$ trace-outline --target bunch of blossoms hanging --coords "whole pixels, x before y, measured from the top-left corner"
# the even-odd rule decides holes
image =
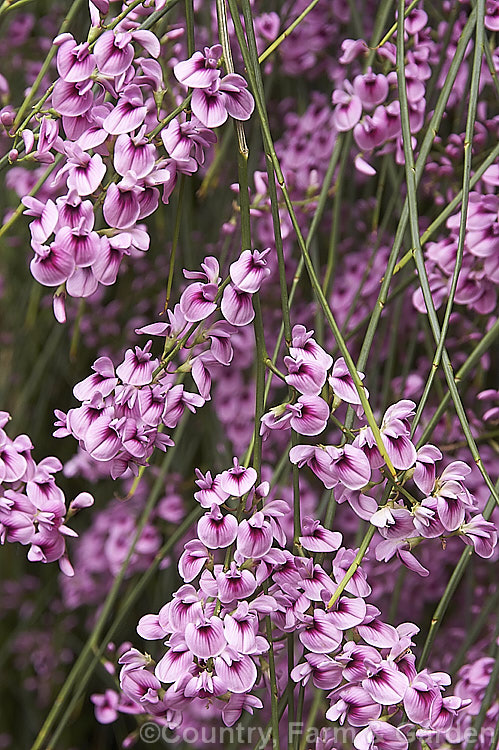
[[[490,168],[483,174],[483,192],[471,191],[467,218],[463,261],[456,291],[455,302],[483,315],[495,312],[497,301],[496,287],[499,282],[499,197],[495,191],[499,185],[499,174]],[[460,219],[460,212],[451,216],[446,222],[449,232],[447,236],[433,242],[429,242],[425,250],[425,259],[431,291],[435,306],[438,309],[447,297],[457,255]],[[420,288],[413,293],[413,304],[419,312],[426,313],[426,308]]]
[[[55,457],[47,457],[36,463],[31,454],[34,447],[28,435],[18,435],[12,440],[7,434],[4,429],[11,416],[6,412],[0,412],[0,543],[16,542],[29,547],[27,555],[29,561],[46,563],[58,561],[62,571],[69,576],[73,575],[73,569],[66,552],[66,536],[77,537],[76,532],[65,524],[78,510],[91,506],[94,501],[92,496],[87,492],[78,493],[67,509],[64,493],[56,483],[54,475],[62,469],[62,463]]]
[[[168,115],[162,107],[166,86],[158,59],[161,51],[160,41],[152,31],[142,29],[138,18],[129,12],[114,28],[103,31],[95,25],[90,36],[96,40],[79,43],[67,32],[56,38],[58,78],[49,89],[48,105],[53,113],[41,115],[39,127],[24,128],[21,134],[24,147],[24,159],[49,164],[62,160],[51,183],[53,195],[46,200],[24,195],[25,213],[33,218],[30,227],[32,248],[35,254],[29,266],[34,278],[44,286],[58,287],[54,297],[54,312],[58,321],[65,321],[64,296],[89,298],[100,285],[114,285],[123,257],[146,251],[150,243],[147,227],[138,223],[156,211],[162,186],[162,201],[167,204],[180,175],[192,175],[204,163],[206,150],[217,140],[210,128],[223,124],[229,115],[241,120],[249,119],[255,103],[242,76],[232,74],[222,77],[219,69],[221,46],[216,45],[175,66],[174,72],[181,84],[194,88],[190,105],[194,116],[188,120],[183,113]],[[18,148],[10,151],[10,161],[20,161]],[[14,121],[7,113],[3,120],[6,127]],[[102,209],[102,227],[96,215],[97,209]],[[180,109],[187,109],[187,99]]]
[[[268,272],[265,259],[268,249],[262,252],[246,250],[230,267],[230,277],[221,285],[218,260],[210,256],[204,259],[199,272],[183,271],[186,278],[193,281],[186,287],[173,311],[168,311],[169,323],[154,323],[140,329],[140,333],[164,337],[165,343],[162,360],[155,358],[151,352],[152,339],[143,347],[126,350],[123,361],[116,367],[108,357],[98,357],[93,366],[94,373],[74,387],[73,392],[82,405],[66,413],[56,410],[56,438],[72,435],[79,441],[80,448],[94,460],[105,464],[112,479],[121,476],[129,469],[134,473],[147,463],[155,448],[165,451],[174,441],[163,429],[175,429],[187,407],[192,413],[210,399],[213,370],[230,365],[233,354],[231,339],[238,329],[250,323],[254,317],[252,294],[258,291]],[[186,390],[182,382],[186,372],[190,372],[199,394]],[[176,368],[171,360],[183,346],[189,354]]]
[[[274,644],[281,634],[297,634],[305,659],[294,667],[290,677],[305,684],[311,679],[316,688],[329,691],[330,706],[325,718],[359,729],[354,746],[362,749],[372,734],[408,747],[406,736],[398,727],[380,720],[406,714],[412,728],[445,733],[468,700],[443,693],[451,678],[442,672],[417,671],[411,649],[418,627],[408,622],[395,628],[380,619],[381,611],[366,600],[372,593],[362,566],[346,575],[355,551],[342,547],[342,534],[328,530],[316,519],[305,517],[301,521],[300,554],[291,553],[281,518],[291,511],[287,503],[269,497],[269,483],[257,484],[257,471],[242,466],[235,457],[233,467],[215,475],[198,473],[196,499],[207,510],[197,524],[197,538],[186,543],[178,568],[185,583],[157,615],[145,615],[137,628],[143,639],[165,641],[168,650],[156,664],[134,648],[121,657],[121,687],[126,697],[136,703],[136,711],[161,718],[170,729],[181,732],[182,723],[206,702],[219,706],[221,718],[228,727],[237,721],[242,711],[260,707],[260,698],[254,693],[265,681],[264,655],[270,647],[264,618],[271,616]],[[410,419],[415,405],[407,400],[388,408],[380,428],[386,457],[381,456],[369,427],[364,427],[353,443],[340,446],[294,446],[290,453],[291,462],[308,465],[327,487],[341,490],[361,518],[372,521],[384,538],[374,547],[378,561],[397,553],[402,563],[421,576],[427,574],[410,550],[414,541],[457,533],[483,557],[490,557],[497,542],[495,526],[478,515],[472,517],[473,500],[463,482],[470,469],[460,462],[451,463],[438,478],[435,466],[442,453],[430,444],[416,451],[410,437]],[[285,382],[299,395],[294,409],[288,404],[262,417],[263,431],[293,428],[298,434],[317,435],[325,429],[331,407],[318,395],[327,380],[336,400],[353,404],[362,415],[359,394],[342,358],[334,362],[302,326],[294,326]],[[419,502],[405,489],[402,502],[395,497],[380,507],[376,498],[358,493],[384,483],[385,457],[400,471],[410,472],[418,489],[428,496]],[[354,630],[357,638],[344,641],[344,632]]]
[[[377,58],[384,72],[388,63],[393,67],[388,73],[376,71],[370,66],[350,78],[345,78],[341,87],[332,92],[332,101],[334,105],[333,121],[338,132],[353,131],[354,140],[359,150],[355,163],[358,170],[372,176],[376,170],[363,156],[395,152],[396,163],[403,163],[403,154],[401,134],[400,105],[397,94],[396,53],[395,44],[387,42],[377,50]],[[431,30],[427,25],[428,16],[423,10],[415,9],[410,12],[405,21],[405,29],[408,39],[405,69],[411,133],[416,135],[423,126],[426,110],[425,83],[431,76],[430,62],[434,61],[436,45],[431,36]],[[339,62],[346,66],[359,63],[368,52],[368,46],[363,39],[345,41],[342,46],[343,52]],[[414,137],[413,146],[417,143]]]

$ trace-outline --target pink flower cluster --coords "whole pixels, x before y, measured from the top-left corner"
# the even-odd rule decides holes
[[[73,392],[82,405],[66,413],[56,410],[56,438],[72,435],[79,441],[80,448],[94,460],[106,465],[112,478],[122,476],[129,468],[134,474],[147,463],[155,448],[165,451],[174,442],[164,429],[175,429],[186,407],[193,413],[210,398],[212,370],[231,364],[233,353],[231,338],[239,327],[246,325],[254,319],[252,293],[256,292],[269,272],[265,260],[267,251],[247,250],[230,267],[231,282],[225,284],[220,304],[216,301],[221,292],[218,261],[210,256],[205,259],[199,272],[183,271],[186,277],[193,280],[185,289],[173,311],[168,311],[169,323],[152,323],[137,332],[166,338],[163,361],[153,356],[151,339],[145,346],[127,350],[121,363],[115,369],[110,357],[98,357],[93,366],[94,373],[74,387]],[[185,336],[189,357],[176,369],[168,371],[168,353]],[[185,389],[176,373],[190,372],[199,393],[193,393]],[[226,320],[213,320],[213,314],[219,310]],[[201,330],[197,330],[199,323],[207,321]]]
[[[342,88],[334,91],[332,97],[335,108],[333,118],[337,130],[341,132],[353,130],[354,139],[360,151],[355,161],[357,168],[367,174],[375,174],[375,168],[363,158],[364,153],[370,155],[375,151],[379,154],[388,153],[395,150],[397,163],[403,163],[401,134],[400,105],[396,95],[397,87],[397,76],[395,71],[375,73],[370,66],[366,71],[355,76],[352,81],[345,78]],[[413,9],[406,18],[405,30],[413,45],[407,52],[405,70],[411,129],[411,133],[417,133],[423,125],[426,107],[425,92],[425,83],[431,76],[430,58],[435,50],[427,23],[427,14],[422,9]],[[342,43],[343,54],[339,61],[344,65],[349,65],[368,53],[368,45],[361,39],[354,40],[348,39]],[[376,51],[384,70],[387,63],[394,68],[396,60],[395,44],[387,42]],[[390,90],[395,95],[390,98]]]
[[[69,576],[73,576],[73,569],[66,552],[66,536],[77,537],[76,532],[66,525],[67,520],[79,510],[91,506],[95,500],[88,492],[81,492],[74,498],[68,509],[63,491],[57,486],[54,475],[62,469],[62,463],[55,457],[47,457],[36,463],[31,454],[34,446],[27,435],[19,435],[13,440],[9,438],[4,429],[11,416],[6,412],[0,412],[0,543],[16,542],[29,547],[27,555],[29,561],[46,563],[58,561],[62,572]]]
[[[44,201],[28,195],[22,198],[28,216],[33,217],[30,227],[33,258],[29,267],[35,279],[44,286],[58,287],[54,300],[54,312],[60,323],[65,321],[64,295],[86,298],[94,294],[100,285],[109,286],[115,283],[123,258],[147,251],[150,243],[148,231],[141,221],[155,212],[161,195],[163,203],[168,203],[179,175],[193,175],[205,162],[205,152],[217,139],[211,129],[224,123],[229,115],[245,121],[252,114],[254,103],[245,80],[235,73],[222,77],[218,68],[221,46],[216,45],[175,66],[175,75],[180,82],[194,89],[191,105],[194,117],[187,119],[183,112],[171,118],[161,108],[166,86],[158,58],[161,51],[160,41],[152,31],[142,29],[137,16],[130,12],[115,28],[102,31],[95,42],[77,42],[70,33],[65,33],[56,38],[58,78],[51,89],[50,104],[54,114],[43,114],[38,128],[22,130],[25,157],[43,163],[54,163],[56,156],[63,161],[50,185],[52,197]],[[102,209],[103,226],[97,218],[98,209]],[[20,162],[17,150],[10,158]]]
[[[471,192],[467,218],[463,262],[458,281],[455,298],[456,303],[480,314],[490,314],[496,309],[497,297],[496,289],[499,282],[499,197],[493,194],[475,192]],[[449,235],[433,242],[429,242],[425,250],[426,264],[430,286],[435,306],[437,310],[447,298],[451,280],[456,262],[460,220],[460,212],[450,217],[446,223],[449,230]],[[484,175],[485,184],[490,190],[499,185],[499,176],[496,170],[489,169]],[[426,308],[420,288],[413,293],[413,304],[419,312],[426,313]]]
[[[227,727],[235,723],[243,710],[251,712],[263,704],[253,692],[264,678],[260,657],[270,648],[264,632],[264,619],[271,616],[274,644],[283,635],[296,632],[304,651],[304,660],[295,666],[290,676],[305,685],[310,679],[318,689],[331,691],[327,718],[361,729],[356,738],[355,747],[363,748],[367,734],[385,728],[387,738],[398,738],[403,748],[408,747],[405,735],[393,726],[377,721],[385,707],[389,706],[391,718],[403,710],[415,726],[442,733],[449,729],[459,709],[467,705],[469,700],[441,694],[451,681],[447,674],[416,671],[412,637],[419,629],[408,622],[395,628],[380,619],[380,610],[365,601],[372,591],[360,566],[346,586],[345,595],[335,596],[354,552],[341,547],[342,535],[325,529],[316,519],[304,518],[299,542],[304,552],[298,556],[282,548],[287,542],[280,521],[290,510],[286,502],[269,498],[269,485],[265,482],[256,487],[257,473],[234,460],[233,467],[215,476],[198,474],[196,500],[209,511],[198,521],[197,538],[186,543],[177,568],[185,583],[159,612],[142,617],[137,632],[147,640],[163,640],[168,649],[156,664],[133,648],[121,657],[121,686],[126,699],[135,703],[135,711],[159,717],[173,730],[182,723],[182,712],[192,706],[215,702]],[[243,504],[247,517],[239,521],[234,513],[221,510],[233,497]],[[325,552],[332,561],[332,574],[313,558]],[[219,564],[217,557],[234,544],[233,561]],[[346,632],[355,629],[356,639],[344,640]]]

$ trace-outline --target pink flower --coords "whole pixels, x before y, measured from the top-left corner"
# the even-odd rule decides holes
[[[144,189],[137,184],[136,176],[132,172],[128,172],[124,178],[118,183],[112,182],[108,187],[103,206],[103,214],[105,219],[109,226],[121,229],[127,229],[133,226],[139,217],[140,211],[139,195]]]
[[[63,146],[67,157],[67,161],[60,174],[67,172],[67,185],[70,190],[75,190],[79,196],[87,196],[97,190],[106,172],[106,167],[100,155],[96,154],[92,156],[82,150],[77,144],[70,143]]]
[[[353,379],[343,358],[341,356],[334,364],[332,372],[329,376],[328,381],[335,395],[344,401],[351,404],[357,405],[361,404],[360,396],[354,383]],[[359,379],[363,380],[365,376],[362,372],[358,372]],[[366,398],[370,397],[367,390],[364,386],[364,391]]]
[[[436,472],[435,462],[442,459],[442,452],[435,446],[428,444],[421,447],[417,452],[416,463],[413,478],[415,483],[420,490],[426,494],[430,493],[434,487]]]
[[[29,226],[32,238],[35,242],[44,243],[54,231],[58,221],[59,215],[56,206],[53,201],[49,199],[45,204],[33,197],[29,196],[22,197],[22,203],[26,206],[27,210],[22,213],[36,218]]]
[[[86,81],[91,75],[95,67],[95,57],[89,52],[89,42],[77,44],[72,35],[67,33],[55,38],[54,43],[59,45],[59,49],[57,53],[57,70],[62,79],[69,82],[73,82]]]
[[[147,113],[147,108],[143,102],[143,93],[139,86],[132,84],[121,91],[119,96],[118,103],[103,121],[102,126],[107,133],[114,135],[129,133],[142,125]]]
[[[497,544],[497,531],[494,524],[485,520],[481,514],[478,514],[469,521],[461,526],[459,531],[461,537],[465,543],[473,545],[475,551],[481,558],[490,558],[492,555]]]
[[[119,135],[115,142],[113,162],[116,170],[121,176],[125,176],[128,171],[132,171],[137,179],[143,178],[152,171],[156,157],[156,147],[145,138],[145,127],[143,126],[136,135],[132,136],[125,133]]]
[[[131,43],[133,38],[129,32],[118,32],[115,34],[111,29],[101,34],[95,43],[94,54],[98,69],[104,75],[117,76],[125,72],[131,65],[134,55],[134,51]]]
[[[331,473],[333,478],[349,489],[355,490],[364,487],[369,481],[371,477],[371,467],[368,460],[362,450],[352,445],[346,444],[341,448],[337,448],[333,446],[327,446],[326,450],[331,459]]]
[[[204,284],[200,282],[196,282],[189,285],[182,294],[180,298],[180,310],[185,318],[189,322],[197,322],[210,316],[217,308],[215,301],[218,290],[217,284],[213,283]]]
[[[325,428],[329,418],[330,410],[328,405],[323,399],[318,396],[309,396],[301,395],[295,404],[288,404],[287,409],[291,416],[289,421],[291,428],[300,434],[312,436],[320,434]]]
[[[56,82],[51,96],[53,108],[60,114],[64,116],[75,117],[85,114],[92,106],[94,99],[92,91],[93,83],[92,79],[78,82],[72,82],[66,81],[61,78]]]
[[[201,88],[209,88],[211,85],[220,75],[218,68],[218,63],[222,53],[222,46],[218,44],[211,47],[205,47],[203,52],[197,51],[187,60],[177,63],[174,67],[174,74],[178,81],[184,85],[194,89]]]
[[[253,320],[255,315],[252,302],[251,294],[241,290],[232,284],[228,284],[223,293],[221,305],[221,311],[226,320],[234,326],[245,326]]]
[[[108,689],[104,694],[94,694],[90,696],[90,698],[95,707],[95,716],[98,722],[102,724],[106,724],[114,722],[118,716],[119,695],[116,691]]]
[[[332,721],[338,721],[342,726],[346,721],[350,725],[355,727],[364,726],[370,721],[379,717],[381,713],[381,708],[361,686],[347,686],[332,694],[333,701],[337,698],[336,702],[332,703],[326,714],[326,718]]]
[[[215,577],[218,588],[218,596],[221,602],[225,604],[229,604],[240,599],[245,599],[251,596],[255,590],[257,585],[255,577],[249,570],[239,569],[233,560],[228,571],[217,573]]]
[[[116,375],[126,384],[137,386],[142,386],[151,382],[154,370],[158,367],[159,363],[158,358],[153,358],[151,353],[152,341],[149,341],[144,348],[137,347],[126,350],[124,361],[116,368]]]
[[[230,692],[238,694],[248,693],[253,687],[257,678],[257,671],[256,666],[250,656],[239,654],[233,656],[225,651],[222,655],[217,657],[214,664],[217,675],[222,679]]]
[[[319,362],[317,363],[308,358],[299,355],[296,359],[289,357],[284,357],[284,362],[287,368],[289,374],[285,377],[286,382],[304,395],[319,395],[326,380],[326,372]]]
[[[333,532],[323,527],[320,522],[309,517],[305,517],[302,521],[302,535],[299,539],[302,546],[309,551],[316,552],[332,552],[337,550],[341,545],[342,537],[339,532]]]
[[[300,355],[305,359],[310,360],[322,366],[325,371],[329,370],[333,364],[333,358],[322,349],[313,338],[313,331],[307,331],[303,325],[295,325],[292,330],[292,340],[289,352],[294,359],[298,359]]]
[[[251,467],[247,468],[240,466],[237,458],[233,459],[234,467],[222,473],[220,479],[220,487],[228,496],[241,497],[251,489],[255,483],[257,478],[257,472]]]
[[[30,264],[30,269],[33,276],[39,283],[45,286],[58,286],[66,281],[73,272],[75,267],[74,257],[70,251],[54,242],[49,247],[36,243],[33,247],[35,255]]]
[[[234,542],[238,533],[238,522],[234,515],[230,514],[223,515],[218,505],[213,504],[211,510],[203,516],[198,522],[197,529],[198,537],[205,546],[211,549],[225,548]]]
[[[373,73],[371,68],[368,68],[367,74],[356,76],[353,82],[353,88],[363,105],[364,109],[369,110],[373,109],[378,105],[384,102],[387,97],[389,89],[389,84],[385,75]]]
[[[340,646],[342,639],[342,633],[334,624],[330,614],[320,609],[315,609],[312,616],[308,615],[303,615],[304,627],[299,634],[299,639],[305,648],[314,653],[328,653],[335,650]]]
[[[187,584],[196,578],[202,570],[209,557],[206,547],[199,540],[192,540],[184,545],[184,551],[180,557],[178,565],[179,573]]]
[[[205,149],[209,148],[212,144],[216,142],[216,136],[212,131],[202,125],[196,117],[181,123],[177,118],[171,121],[166,128],[161,131],[161,137],[165,148],[171,157],[176,158],[186,158],[190,156],[192,151],[197,162],[202,165],[205,159]]]
[[[333,116],[334,123],[338,131],[343,132],[351,130],[359,121],[362,115],[362,103],[359,97],[355,94],[349,81],[345,80],[344,84],[346,91],[338,90],[334,91],[332,97],[332,103],[336,105]]]
[[[370,721],[367,727],[360,732],[354,739],[354,747],[358,750],[407,750],[408,746],[408,741],[404,734],[397,728],[385,721]]]
[[[257,559],[265,556],[271,548],[273,536],[270,525],[261,511],[257,511],[249,520],[244,519],[239,525],[237,532],[237,549],[243,557]]]
[[[230,275],[232,280],[236,287],[245,292],[254,293],[258,291],[265,278],[270,275],[270,271],[265,260],[265,256],[270,252],[270,248],[260,252],[257,250],[244,250],[236,262],[232,263],[230,267]]]
[[[401,701],[409,684],[407,677],[387,661],[382,660],[378,661],[366,660],[367,674],[366,678],[361,682],[362,686],[374,701],[382,705],[393,705]]]
[[[202,124],[209,128],[214,128],[223,124],[227,119],[229,115],[239,120],[248,120],[254,110],[254,101],[252,96],[247,90],[247,83],[243,77],[237,74],[229,74],[222,78],[216,77],[208,88],[196,88],[193,93],[191,107],[194,114]]]
[[[220,655],[225,648],[227,644],[224,634],[222,621],[218,616],[214,616],[196,623],[188,622],[185,632],[185,641],[191,652],[199,658],[206,659]]]

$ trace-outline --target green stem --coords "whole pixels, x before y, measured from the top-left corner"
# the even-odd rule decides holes
[[[243,28],[238,14],[235,0],[228,0],[236,34],[254,94],[256,107],[259,116],[263,134],[266,153],[270,157],[277,181],[282,191],[286,207],[297,238],[299,247],[316,297],[323,310],[351,376],[357,391],[369,425],[373,433],[378,449],[391,473],[396,477],[396,472],[387,453],[377,424],[360,378],[335,318],[331,311],[323,292],[312,263],[307,245],[303,237],[275,150],[270,131],[264,101],[260,94],[260,89],[254,74],[254,65],[250,51],[247,46]],[[246,31],[249,35],[249,25],[245,14]],[[248,1],[244,0],[243,8]]]
[[[441,329],[435,309],[427,274],[419,234],[417,199],[416,194],[417,186],[413,152],[412,151],[408,103],[405,77],[404,54],[404,21],[403,16],[404,0],[399,0],[399,28],[397,36],[397,70],[401,113],[402,135],[406,175],[408,208],[411,237],[411,241],[415,249],[415,262],[431,329],[434,340],[438,345],[441,335]],[[452,366],[445,346],[443,346],[441,359],[443,369],[452,400],[470,451],[477,466],[487,486],[499,505],[499,496],[486,470],[473,437],[466,414],[454,378]],[[478,6],[485,0],[478,0],[477,4],[470,15],[476,14]]]
[[[465,55],[469,41],[472,35],[477,15],[472,11],[461,35],[445,81],[443,85],[431,119],[422,142],[418,158],[414,167],[416,185],[418,184],[434,140],[438,132],[441,120],[445,112],[448,100]],[[358,361],[357,366],[360,371],[364,370],[367,362],[379,320],[387,301],[389,289],[400,249],[402,246],[409,217],[408,200],[406,197],[385,272],[376,304],[372,313],[364,339]]]
[[[494,665],[492,669],[479,712],[475,719],[473,720],[471,728],[473,732],[469,738],[465,750],[473,750],[476,746],[487,713],[493,702],[496,691],[499,678],[499,644],[498,640],[499,632],[499,620],[495,629],[494,640],[495,644],[494,655]],[[491,744],[491,750],[494,746]]]
[[[479,89],[479,83],[483,53],[485,0],[477,0],[477,19],[476,23],[474,56],[471,77],[471,84],[464,144],[464,153],[462,199],[458,241],[455,264],[437,346],[423,393],[417,408],[412,427],[413,432],[419,422],[428,398],[435,375],[439,367],[451,316],[460,272],[463,261],[470,188],[472,149],[472,142],[474,131]]]
[[[164,312],[166,312],[170,300],[175,264],[176,253],[180,232],[182,216],[183,199],[185,186],[185,175],[181,174],[179,182],[179,189],[175,223],[170,259],[165,301]]]
[[[318,4],[319,0],[312,0],[304,10],[264,51],[258,58],[260,63],[264,62],[280,45],[287,37],[289,37],[294,30],[314,8]]]
[[[423,648],[420,660],[418,666],[418,671],[424,668],[426,664],[431,650],[444,616],[469,562],[473,553],[473,546],[466,546],[462,553],[458,562],[452,573],[445,590],[434,612]],[[495,507],[496,501],[492,493],[483,512],[483,517],[487,520],[490,518]],[[499,489],[499,479],[495,487]]]
[[[137,528],[126,557],[105,600],[98,620],[63,685],[33,745],[31,750],[40,750],[49,739],[49,734],[72,690],[79,680],[89,658],[96,647],[106,623],[118,597],[120,589],[137,543],[163,489],[165,478],[169,470],[175,451],[173,447],[167,453],[138,523]],[[177,445],[187,421],[184,417],[174,434],[174,440]]]
[[[29,92],[18,111],[13,126],[13,131],[17,132],[21,130],[26,126],[33,115],[40,109],[43,102],[47,99],[51,92],[51,86],[24,122],[22,118],[29,109],[36,96],[38,90],[58,50],[58,46],[52,45],[48,54]],[[79,9],[82,4],[82,0],[74,0],[59,30],[58,35],[65,33],[70,27]]]

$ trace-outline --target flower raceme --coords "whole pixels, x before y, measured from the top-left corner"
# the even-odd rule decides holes
[[[359,729],[355,742],[360,746],[369,731],[400,739],[394,726],[378,729],[378,720],[387,705],[393,713],[405,711],[410,721],[429,730],[437,730],[444,701],[458,710],[466,705],[460,698],[441,695],[451,678],[441,673],[417,672],[411,648],[417,627],[406,623],[394,628],[379,619],[379,610],[366,602],[371,587],[339,597],[332,608],[325,606],[343,576],[341,569],[328,575],[321,564],[282,549],[278,529],[271,521],[290,512],[289,506],[268,496],[268,487],[255,488],[256,476],[234,459],[234,467],[209,480],[210,487],[221,487],[246,508],[250,515],[241,521],[216,502],[198,524],[198,539],[186,542],[178,568],[185,582],[157,614],[144,615],[137,628],[142,639],[163,641],[167,649],[156,664],[133,649],[120,657],[122,691],[133,704],[133,712],[163,716],[171,728],[182,722],[182,713],[193,702],[210,702],[219,707],[224,724],[230,726],[243,712],[259,705],[254,690],[258,690],[264,677],[261,658],[270,648],[264,632],[264,619],[270,614],[274,636],[296,632],[304,650],[303,658],[292,670],[292,679],[305,685],[310,679],[317,688],[330,691],[327,718]],[[341,534],[329,531],[312,519],[303,518],[301,544],[312,553],[340,554]],[[231,563],[217,562],[218,553],[238,539]],[[222,710],[227,699],[239,705],[229,716]],[[138,697],[136,685],[149,684],[153,692]],[[345,640],[345,633],[353,628],[358,636],[355,640]],[[254,499],[264,500],[260,510],[254,510]],[[245,701],[235,701],[244,694]]]
[[[121,685],[126,698],[135,702],[137,712],[163,715],[173,728],[193,701],[209,701],[219,706],[223,721],[229,725],[245,710],[252,711],[259,699],[255,694],[265,677],[261,658],[269,649],[264,620],[270,615],[274,637],[296,633],[304,654],[290,674],[293,680],[304,685],[311,679],[315,687],[330,691],[327,718],[359,729],[354,746],[368,747],[372,737],[407,748],[406,736],[393,725],[378,721],[389,706],[390,718],[404,713],[415,726],[429,732],[449,729],[449,711],[456,715],[469,704],[457,696],[442,695],[451,680],[446,673],[417,672],[412,639],[419,628],[406,622],[396,628],[382,620],[380,610],[368,601],[372,590],[360,565],[340,596],[334,596],[356,552],[342,547],[342,535],[324,527],[318,520],[305,516],[301,519],[300,554],[289,553],[282,525],[291,510],[266,481],[257,486],[257,472],[234,458],[233,466],[219,473],[197,471],[195,498],[206,511],[197,525],[197,538],[186,542],[177,567],[185,583],[157,614],[145,615],[138,624],[138,635],[148,640],[161,640],[167,648],[156,665],[143,659],[130,666],[128,653],[122,657]],[[413,543],[456,532],[482,556],[491,555],[498,538],[493,525],[471,514],[474,502],[464,483],[470,470],[462,461],[452,462],[438,475],[436,465],[443,455],[435,446],[427,445],[416,451],[410,440],[410,423],[415,404],[405,399],[386,409],[381,430],[394,456],[405,457],[415,489],[425,496],[405,507],[405,496],[380,507],[374,496],[361,494],[383,481],[378,456],[358,445],[328,446],[296,445],[290,451],[290,460],[300,467],[307,465],[327,487],[338,487],[358,515],[371,521],[380,534],[374,545],[375,558],[388,560],[396,553],[402,565],[423,576],[428,573],[411,552]],[[333,361],[306,330],[293,330],[293,360],[321,362],[321,382],[325,382]],[[128,683],[136,671],[135,681],[154,682],[153,696],[137,698],[135,688]],[[343,395],[355,399],[341,361],[334,374]],[[208,258],[203,268],[204,284],[218,283],[218,266]],[[230,716],[223,712],[224,701],[246,696]],[[354,640],[345,640],[346,632],[356,633]],[[190,275],[197,284],[198,273]],[[313,559],[319,554],[324,562]]]
[[[61,463],[56,457],[47,457],[36,463],[31,454],[34,447],[28,435],[19,435],[12,440],[4,430],[11,416],[5,412],[0,412],[0,487],[2,494],[0,498],[0,543],[16,542],[29,547],[27,555],[29,561],[46,563],[58,561],[61,570],[65,575],[73,576],[73,569],[66,551],[66,537],[76,537],[77,533],[66,524],[67,520],[78,511],[93,505],[93,497],[87,492],[83,492],[76,496],[67,509],[63,491],[57,486],[54,475],[63,469]]]
[[[232,283],[225,287],[244,295],[244,308],[235,303],[214,302],[219,297],[220,281],[218,260],[209,255],[201,265],[201,271],[183,271],[190,281],[173,312],[168,310],[170,323],[156,323],[142,328],[137,332],[168,338],[172,350],[192,323],[202,324],[200,330],[188,336],[189,358],[172,369],[164,366],[152,353],[152,339],[144,346],[126,350],[123,361],[115,368],[109,357],[98,357],[93,366],[93,373],[74,387],[73,394],[82,404],[65,414],[58,409],[55,435],[60,438],[72,434],[78,441],[81,449],[93,460],[105,465],[113,479],[130,470],[135,474],[140,466],[145,465],[156,447],[164,451],[173,444],[172,437],[162,430],[176,428],[186,408],[194,412],[210,399],[211,380],[214,370],[229,365],[232,359],[231,339],[243,325],[247,325],[253,319],[252,292],[240,290]],[[220,481],[219,495],[213,492],[206,507],[222,502],[224,497],[246,493],[249,479],[254,483],[256,476],[253,467],[243,471],[236,462]],[[256,271],[250,286],[257,291],[267,275],[265,256],[267,251],[261,252],[247,252],[256,258]],[[199,393],[189,392],[179,380],[189,370]],[[240,260],[230,266],[237,274],[238,264],[247,265],[247,254],[243,252]],[[248,306],[252,314],[241,321],[241,310]],[[214,320],[220,310],[226,320]],[[200,490],[208,491],[209,483]]]
[[[66,293],[72,297],[90,297],[100,285],[109,286],[115,283],[123,258],[138,256],[149,248],[150,241],[147,228],[139,222],[156,211],[161,193],[162,201],[167,204],[180,175],[193,175],[204,162],[205,152],[217,141],[212,129],[223,124],[229,116],[242,120],[248,120],[255,106],[243,77],[236,74],[222,76],[219,66],[221,51],[220,44],[196,53],[190,59],[175,65],[174,72],[180,84],[194,89],[190,105],[193,116],[187,120],[183,112],[171,119],[160,106],[166,86],[158,59],[161,50],[160,41],[152,31],[139,29],[137,24],[124,21],[113,30],[109,29],[100,34],[92,50],[88,42],[79,43],[68,33],[61,34],[53,42],[58,47],[56,61],[59,78],[54,84],[50,103],[58,118],[45,114],[41,120],[38,148],[34,152],[35,134],[27,128],[22,133],[27,152],[42,163],[54,163],[57,154],[62,163],[55,171],[51,186],[52,197],[42,201],[28,196],[23,198],[27,215],[35,217],[30,226],[34,256],[29,267],[35,279],[44,286],[60,288],[54,298],[54,311],[58,321],[65,321],[64,302]],[[259,264],[256,250],[255,267],[249,286],[242,281],[241,271],[237,276],[240,282],[226,292],[224,307],[238,325],[245,325],[251,315],[250,294],[256,291],[265,274],[265,262]],[[95,226],[94,215],[102,205],[103,221]],[[210,303],[209,290],[204,290]]]

